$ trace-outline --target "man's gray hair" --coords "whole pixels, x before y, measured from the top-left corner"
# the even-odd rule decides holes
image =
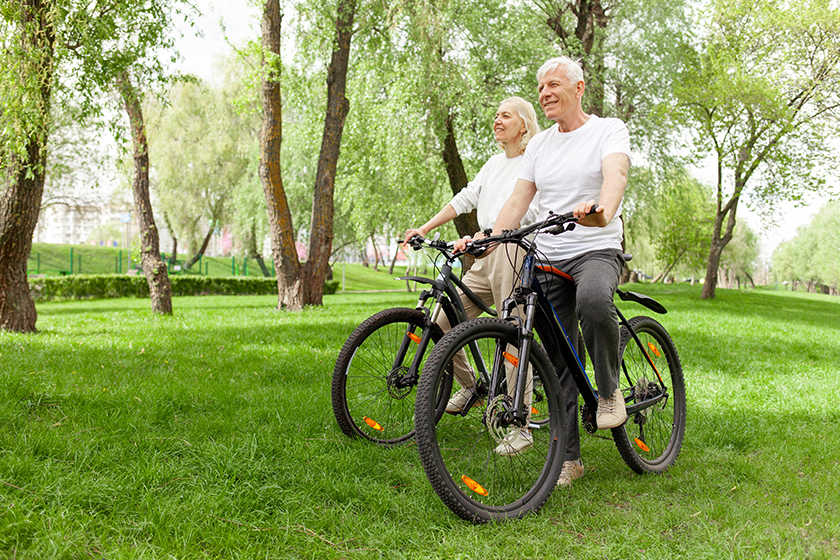
[[[538,81],[542,79],[546,75],[553,72],[563,66],[566,70],[566,77],[574,84],[580,81],[584,81],[582,68],[578,62],[566,56],[551,58],[542,65],[537,72],[536,76]]]

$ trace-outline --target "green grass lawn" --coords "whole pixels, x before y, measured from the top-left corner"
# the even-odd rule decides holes
[[[334,421],[330,403],[330,379],[337,353],[349,333],[362,319],[388,306],[413,306],[417,294],[391,293],[326,295],[324,306],[295,314],[275,311],[276,296],[174,298],[174,318],[152,317],[147,300],[127,299],[39,304],[38,335],[0,334],[0,558],[400,558],[506,559],[597,558],[840,558],[840,299],[780,292],[719,290],[715,301],[699,300],[699,286],[635,285],[631,288],[655,296],[670,312],[658,318],[670,332],[682,357],[688,393],[688,419],[685,442],[677,463],[664,475],[636,476],[625,466],[612,442],[583,435],[584,477],[570,489],[556,491],[539,513],[516,522],[478,526],[461,521],[444,506],[426,480],[414,444],[387,450],[344,438]],[[631,315],[645,310],[632,304],[620,304]]]

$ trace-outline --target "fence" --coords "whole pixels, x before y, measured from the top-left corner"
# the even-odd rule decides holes
[[[28,275],[63,276],[77,274],[126,274],[131,270],[140,268],[139,262],[132,262],[131,250],[125,249],[79,245],[37,244],[33,245],[27,264]],[[231,257],[202,257],[188,270],[183,268],[188,256],[180,253],[176,262],[169,259],[170,255],[161,254],[163,260],[168,263],[169,274],[193,274],[205,276],[244,276],[263,277],[262,269],[255,259]],[[270,275],[274,275],[274,264],[269,260],[265,264]]]

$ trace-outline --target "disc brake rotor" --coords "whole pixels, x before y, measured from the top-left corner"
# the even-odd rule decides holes
[[[497,444],[501,444],[508,433],[508,425],[503,420],[505,414],[507,413],[511,400],[508,395],[503,394],[497,396],[490,401],[485,412],[485,423],[491,435]]]
[[[393,399],[403,399],[411,393],[413,387],[409,385],[407,387],[402,381],[408,373],[408,368],[404,366],[400,366],[391,371],[386,378],[387,386],[389,394]]]

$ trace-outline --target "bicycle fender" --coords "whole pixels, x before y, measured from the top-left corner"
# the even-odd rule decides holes
[[[622,301],[629,301],[637,303],[659,314],[666,314],[667,310],[659,303],[649,296],[634,292],[625,292],[621,290],[617,290],[616,292]]]

